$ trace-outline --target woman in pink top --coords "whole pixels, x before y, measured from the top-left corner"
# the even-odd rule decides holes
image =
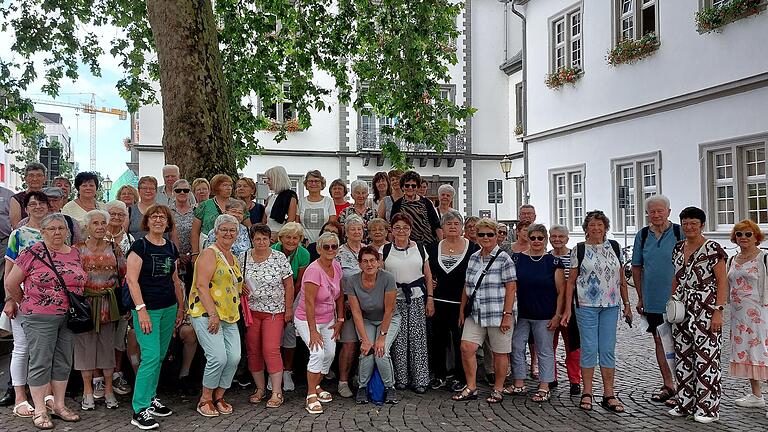
[[[306,399],[306,410],[311,414],[323,414],[322,403],[332,402],[332,395],[320,387],[321,378],[328,373],[334,358],[336,342],[344,321],[343,306],[343,297],[341,291],[342,268],[335,259],[339,246],[339,240],[336,234],[327,232],[318,237],[317,246],[320,258],[308,266],[305,270],[294,319],[296,330],[309,348],[310,355],[307,367],[307,379],[308,387]]]

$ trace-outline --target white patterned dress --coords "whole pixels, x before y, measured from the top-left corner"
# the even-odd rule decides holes
[[[742,264],[733,259],[728,270],[731,305],[731,353],[730,372],[732,376],[741,377],[757,380],[768,380],[768,307],[762,305],[760,299],[759,272],[758,266],[763,264],[756,258]]]

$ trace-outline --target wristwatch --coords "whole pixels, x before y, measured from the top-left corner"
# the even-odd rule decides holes
[[[382,336],[386,336],[388,332],[381,331],[378,333]]]
[[[136,305],[135,308],[136,311],[139,311],[145,308],[146,306],[143,302],[142,304]]]
[[[505,311],[504,310],[503,315],[513,315],[513,313],[511,312]]]
[[[725,309],[725,305],[715,305],[715,310],[723,311]]]
[[[344,322],[345,320],[345,318],[341,317],[339,319],[338,317],[336,321],[339,322]]]

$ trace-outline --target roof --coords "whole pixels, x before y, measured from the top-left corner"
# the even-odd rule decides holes
[[[61,114],[57,113],[53,113],[45,112],[35,111],[35,117],[40,121],[44,123],[49,123],[62,124],[63,122]]]
[[[503,63],[498,67],[508,75],[511,75],[521,70],[522,68],[522,50],[516,54],[509,59],[508,59]]]

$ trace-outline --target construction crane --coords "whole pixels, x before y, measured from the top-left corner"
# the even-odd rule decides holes
[[[70,103],[57,101],[47,100],[31,99],[31,102],[46,105],[71,108],[89,114],[90,118],[90,170],[96,170],[96,114],[106,114],[118,116],[120,120],[126,120],[128,116],[128,112],[117,108],[96,107],[96,97],[94,93],[90,93],[91,97],[90,103]]]

